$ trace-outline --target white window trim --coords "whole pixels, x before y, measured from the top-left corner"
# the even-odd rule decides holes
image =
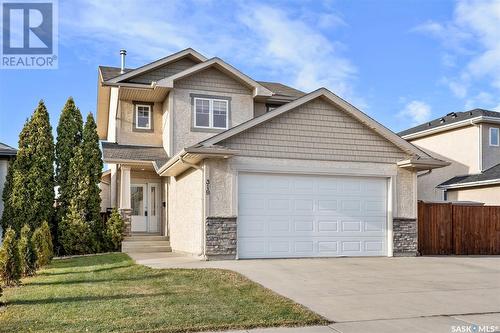
[[[199,97],[194,97],[194,113],[193,126],[194,128],[209,129],[216,129],[225,130],[229,128],[229,101],[224,99],[209,98]],[[196,118],[197,114],[196,110],[197,100],[204,100],[209,101],[209,126],[200,126],[196,124]],[[215,101],[224,102],[226,106],[226,123],[225,127],[214,127],[213,122],[213,102]]]
[[[136,104],[135,107],[135,118],[136,116],[135,122],[135,126],[137,129],[141,129],[150,130],[151,128],[151,124],[152,112],[151,105],[147,104]],[[147,107],[149,111],[148,124],[148,126],[146,127],[139,126],[139,121],[138,123],[139,115],[139,107]]]
[[[489,130],[489,145],[492,146],[499,146],[500,142],[500,129],[496,127],[490,127]],[[496,130],[497,132],[497,143],[495,144],[492,143],[492,134],[493,130]]]

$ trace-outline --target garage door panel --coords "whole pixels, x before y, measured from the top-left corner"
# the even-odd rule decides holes
[[[355,177],[336,177],[281,175],[241,174],[239,183],[238,244],[238,254],[240,258],[293,257],[376,255],[386,255],[386,181],[382,179]]]

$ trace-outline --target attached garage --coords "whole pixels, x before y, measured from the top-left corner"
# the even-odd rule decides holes
[[[387,256],[387,178],[280,174],[258,173],[241,173],[238,178],[238,234],[237,241],[239,258],[274,258],[352,256]]]
[[[216,152],[224,150],[223,158],[206,158],[203,165],[204,219],[202,226],[205,237],[203,252],[206,258],[215,259],[286,258],[358,256],[413,256],[417,254],[417,172],[442,167],[449,163],[434,158],[405,141],[352,106],[325,89],[321,89],[203,141],[193,148]]]

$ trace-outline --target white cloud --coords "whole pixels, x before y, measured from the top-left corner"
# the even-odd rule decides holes
[[[408,117],[411,121],[412,125],[416,125],[422,123],[426,121],[430,118],[431,114],[431,107],[427,103],[417,100],[413,100],[406,104],[406,105],[398,114],[398,118],[408,119]]]
[[[63,14],[60,22],[61,42],[71,44],[77,39],[86,46],[81,51],[81,56],[93,59],[116,54],[116,64],[118,64],[118,50],[125,47],[128,51],[128,63],[132,66],[140,65],[187,47],[193,47],[207,56],[219,56],[244,71],[250,70],[260,76],[255,79],[270,80],[279,80],[309,92],[324,85],[334,92],[359,104],[364,104],[360,98],[356,98],[353,87],[356,77],[357,69],[344,54],[346,47],[340,42],[324,35],[324,28],[330,37],[334,29],[345,27],[345,23],[334,10],[324,9],[321,13],[307,12],[307,18],[302,16],[306,11],[294,11],[292,7],[278,3],[272,5],[253,3],[249,5],[242,2],[182,1],[149,1],[90,0],[65,2],[61,4]]]
[[[484,93],[498,96],[500,89],[500,1],[496,0],[474,1],[462,0],[457,2],[454,10],[453,19],[447,22],[427,22],[415,28],[414,31],[431,34],[440,40],[445,49],[444,63],[454,65],[447,67],[460,68],[458,72],[451,74],[443,81],[456,96],[465,100],[468,106],[473,102],[485,102]],[[488,105],[483,107],[492,107],[500,103],[500,97],[488,99]],[[457,61],[461,61],[461,66],[457,66]]]

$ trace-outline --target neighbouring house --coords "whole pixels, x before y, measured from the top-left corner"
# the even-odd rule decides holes
[[[5,144],[0,142],[0,218],[3,214],[4,204],[2,199],[2,195],[7,174],[10,161],[12,159],[16,156],[18,150]],[[0,244],[2,238],[3,232],[0,224]]]
[[[468,201],[479,202],[489,205],[500,205],[500,112],[478,109],[462,112],[454,112],[399,133],[400,136],[425,151],[439,158],[450,162],[449,166],[434,170],[425,172],[418,175],[418,199],[426,201]]]
[[[119,208],[127,223],[127,237],[123,244],[124,251],[172,250],[209,259],[416,255],[417,172],[441,167],[449,164],[434,157],[406,141],[327,89],[321,88],[308,94],[279,83],[256,81],[219,58],[208,59],[193,49],[187,49],[135,69],[125,69],[125,51],[122,51],[122,68],[99,66],[97,119],[99,136],[102,140],[103,160],[111,168],[104,181],[109,183],[109,205]]]

